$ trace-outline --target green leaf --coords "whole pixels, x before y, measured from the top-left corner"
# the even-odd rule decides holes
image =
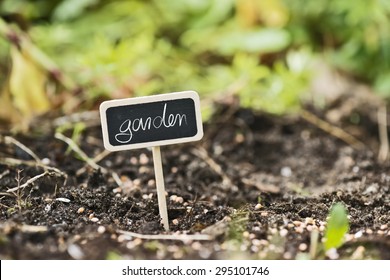
[[[326,240],[324,244],[326,251],[332,248],[336,248],[336,249],[342,245],[344,241],[344,235],[348,232],[349,228],[349,223],[347,215],[347,211],[344,205],[340,203],[336,203],[331,209],[325,235]]]
[[[217,49],[224,54],[233,54],[239,51],[253,52],[260,53],[264,53],[275,52],[280,51],[287,47],[290,42],[290,38],[289,33],[282,29],[263,28],[263,29],[255,31],[251,31],[243,32],[242,30],[237,32],[228,33],[221,37],[217,45]]]

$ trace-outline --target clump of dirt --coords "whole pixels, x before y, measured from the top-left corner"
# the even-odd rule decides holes
[[[339,248],[337,258],[368,259],[390,259],[390,177],[387,164],[378,164],[375,153],[367,149],[355,150],[333,136],[299,118],[274,117],[244,109],[223,106],[205,127],[205,137],[201,142],[163,147],[162,151],[171,233],[165,233],[159,218],[151,152],[145,149],[104,154],[100,127],[90,127],[85,130],[78,142],[79,147],[91,158],[99,158],[100,169],[93,169],[63,142],[55,138],[53,133],[42,136],[12,136],[28,147],[40,158],[39,163],[22,147],[3,140],[0,149],[0,255],[2,259],[108,259],[117,258],[140,259],[204,259],[251,258],[268,259],[329,258],[321,248],[321,243],[330,206],[341,201],[349,211],[350,231],[343,246]],[[309,253],[314,241],[318,246],[318,251]],[[314,231],[319,233],[319,240],[311,240]],[[172,239],[164,241],[162,236]]]

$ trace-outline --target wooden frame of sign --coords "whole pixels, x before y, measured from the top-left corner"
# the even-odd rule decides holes
[[[161,159],[160,146],[195,141],[200,140],[203,136],[203,130],[200,109],[200,103],[198,94],[194,91],[179,92],[149,96],[105,101],[100,106],[100,113],[104,146],[108,151],[116,151],[152,147],[160,214],[165,229],[169,231],[168,219],[165,195],[165,190]]]

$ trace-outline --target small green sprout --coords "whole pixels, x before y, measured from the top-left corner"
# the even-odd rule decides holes
[[[324,243],[325,250],[327,251],[332,248],[336,249],[342,245],[344,241],[344,235],[348,232],[349,228],[349,221],[347,215],[347,211],[344,205],[340,203],[335,203],[337,204],[333,205],[330,211],[329,218],[325,235],[326,240]]]

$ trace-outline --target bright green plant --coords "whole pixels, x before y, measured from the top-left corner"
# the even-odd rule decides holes
[[[325,234],[326,241],[325,239],[324,246],[326,251],[333,248],[339,248],[344,242],[344,238],[345,234],[349,231],[349,221],[347,215],[347,211],[345,207],[342,203],[337,203],[333,205],[330,211],[329,217]]]

